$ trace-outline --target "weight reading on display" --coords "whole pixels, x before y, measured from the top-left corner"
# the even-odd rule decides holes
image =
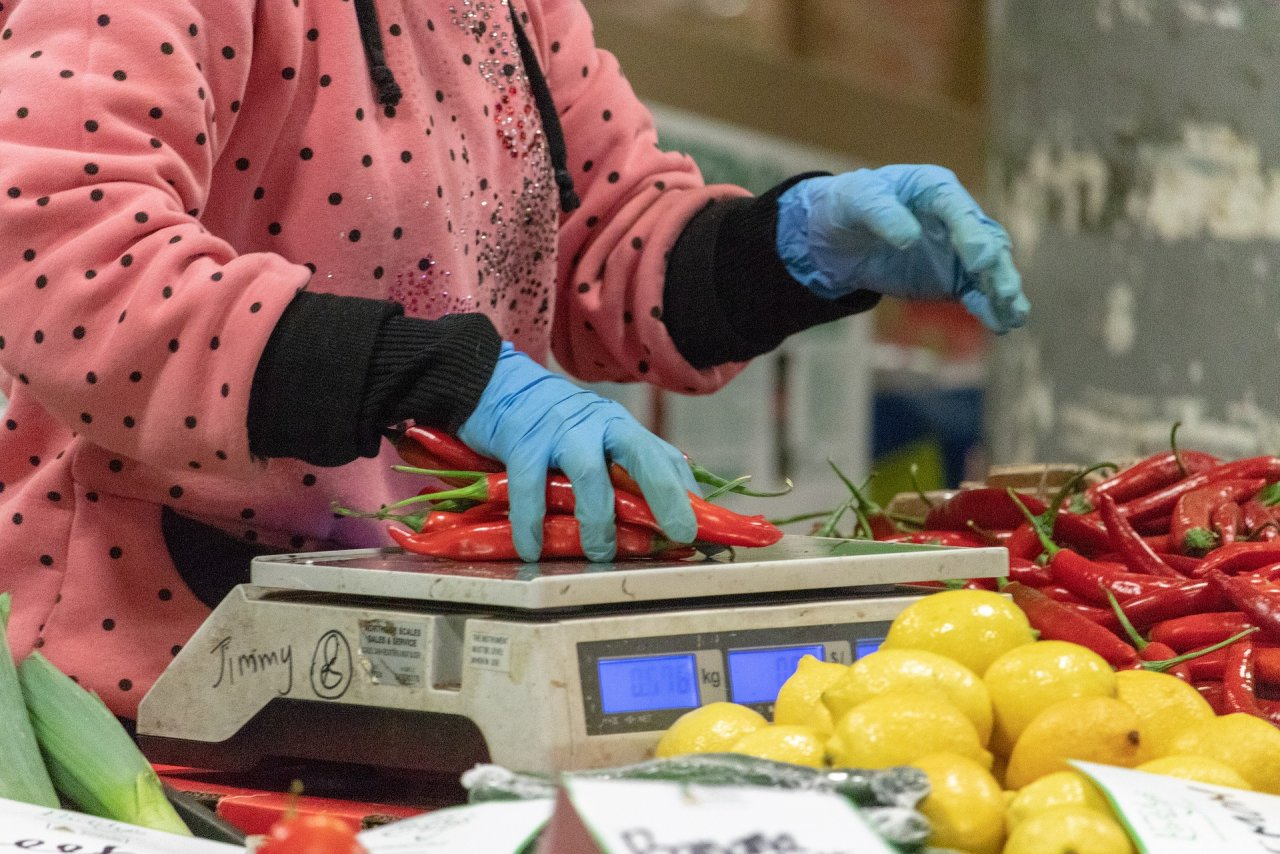
[[[807,654],[824,661],[826,646],[819,644],[802,646],[748,650],[730,650],[727,657],[732,701],[739,704],[772,703],[776,699],[779,689],[794,672],[800,659]]]
[[[693,654],[599,660],[597,665],[600,685],[601,710],[606,714],[643,712],[667,709],[694,708],[700,705],[695,658]]]

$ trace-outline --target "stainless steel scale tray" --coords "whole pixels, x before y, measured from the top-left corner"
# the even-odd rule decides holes
[[[788,535],[772,546],[677,561],[630,561],[597,565],[579,560],[527,564],[515,562],[455,562],[406,553],[396,548],[348,550],[255,557],[251,565],[251,583],[269,588],[453,603],[486,607],[536,610],[703,597],[733,596],[791,591],[876,587],[922,581],[1006,576],[1008,555],[1004,548],[956,548]]]

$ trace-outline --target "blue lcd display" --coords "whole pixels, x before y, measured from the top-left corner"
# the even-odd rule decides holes
[[[644,712],[669,709],[694,708],[700,706],[695,658],[693,654],[600,660],[597,665],[600,685],[601,706],[604,714]]]
[[[795,671],[799,660],[806,655],[811,655],[820,660],[825,660],[825,647],[820,644],[806,646],[744,650],[732,650],[728,652],[728,666],[732,701],[739,704],[773,703],[782,685]]]
[[[855,658],[860,659],[877,651],[883,642],[884,638],[860,638],[855,640]]]

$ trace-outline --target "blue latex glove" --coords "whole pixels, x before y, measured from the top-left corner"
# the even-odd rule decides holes
[[[907,299],[957,299],[990,330],[1001,334],[1024,324],[1030,307],[1011,257],[1009,237],[1003,228],[984,213],[950,170],[936,166],[899,165],[802,180],[779,196],[778,251],[790,274],[816,294],[832,300],[862,289]]]
[[[476,407],[457,433],[461,440],[476,451],[504,462],[508,472],[513,542],[522,560],[536,562],[542,550],[542,527],[545,514],[545,486],[548,468],[558,468],[569,477],[575,493],[575,510],[585,555],[594,562],[612,561],[616,547],[613,488],[607,470],[608,462],[617,462],[636,480],[666,537],[681,544],[695,540],[696,522],[687,493],[698,489],[689,465],[678,450],[648,431],[621,405],[578,386],[546,369],[504,341],[495,370]]]

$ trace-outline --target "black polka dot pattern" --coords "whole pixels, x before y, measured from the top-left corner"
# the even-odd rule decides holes
[[[394,110],[377,103],[351,3],[283,3],[259,20],[250,4],[207,4],[208,18],[173,20],[115,0],[102,0],[88,17],[35,3],[4,4],[0,140],[22,140],[5,158],[0,197],[0,284],[16,297],[0,313],[0,367],[15,380],[0,439],[0,583],[50,617],[44,631],[17,621],[16,626],[125,716],[207,615],[172,566],[159,529],[160,506],[220,524],[230,537],[292,551],[328,542],[370,546],[386,536],[379,526],[333,516],[329,505],[340,492],[374,506],[403,496],[385,494],[385,460],[362,460],[335,471],[282,459],[265,466],[250,453],[246,425],[254,369],[279,315],[299,288],[395,301],[416,318],[477,311],[488,313],[503,336],[539,359],[551,353],[553,323],[575,342],[556,351],[585,379],[640,379],[706,390],[729,375],[695,372],[674,354],[661,322],[663,255],[674,244],[681,223],[707,201],[690,161],[656,150],[649,120],[611,59],[595,52],[577,5],[549,6],[526,24],[562,115],[570,170],[583,207],[563,216],[549,162],[547,141],[505,6],[496,0],[431,6],[428,16],[379,7],[387,63],[406,95]],[[97,577],[76,569],[72,561],[92,561]]]

